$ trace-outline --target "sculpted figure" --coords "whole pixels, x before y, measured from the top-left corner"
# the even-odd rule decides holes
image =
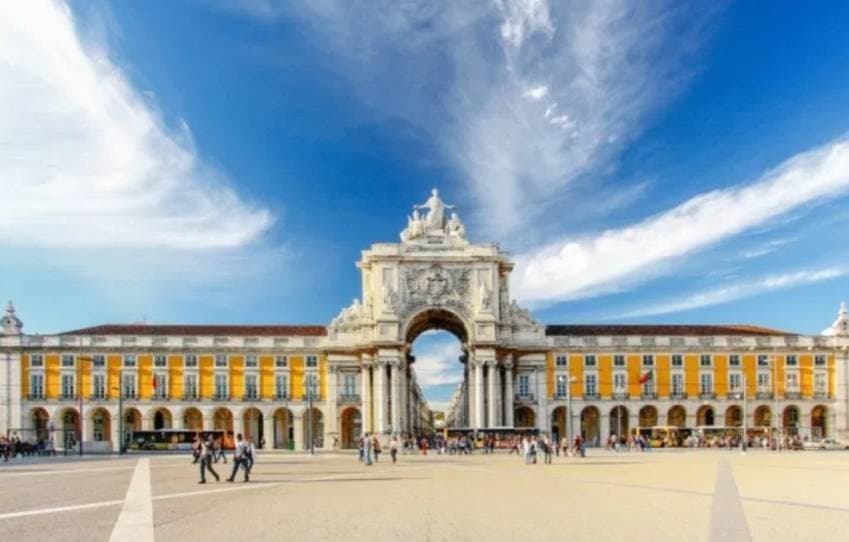
[[[459,218],[456,212],[452,212],[451,217],[448,222],[447,227],[447,231],[450,236],[457,237],[461,239],[466,239],[466,234],[465,227]]]
[[[487,311],[491,310],[491,292],[485,283],[481,282],[479,290],[480,307],[482,311]]]
[[[445,209],[453,209],[454,205],[446,205],[439,196],[438,190],[434,188],[431,195],[425,203],[421,205],[415,205],[414,209],[419,209],[424,208],[428,209],[428,214],[424,217],[425,226],[427,231],[435,231],[440,230],[444,231],[445,225]]]

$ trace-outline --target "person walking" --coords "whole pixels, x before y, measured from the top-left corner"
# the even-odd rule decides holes
[[[379,461],[379,455],[382,451],[381,445],[377,435],[373,435],[372,446],[374,457],[374,461],[375,463]]]
[[[202,440],[199,434],[196,434],[193,441],[192,446],[192,452],[193,460],[192,464],[198,463],[201,459]]]
[[[552,441],[547,436],[542,440],[542,444],[544,453],[544,460],[545,464],[552,464]]]
[[[393,436],[393,437],[390,443],[390,454],[393,464],[395,464],[397,460],[398,448],[399,445],[397,436]]]
[[[221,480],[216,471],[212,467],[212,447],[213,441],[211,437],[208,441],[200,441],[199,444],[200,470],[200,478],[199,484],[205,484],[206,482],[205,472],[208,470],[215,478],[217,483]]]
[[[367,467],[372,465],[372,440],[369,434],[367,432],[364,437],[362,446],[363,454],[363,459]]]
[[[231,475],[228,479],[228,482],[233,482],[240,466],[244,469],[244,482],[249,482],[249,474],[246,463],[246,444],[242,438],[242,434],[237,434],[237,438],[234,453],[234,458],[233,469]]]
[[[246,439],[245,454],[246,470],[249,475],[255,462],[256,449],[251,438]]]

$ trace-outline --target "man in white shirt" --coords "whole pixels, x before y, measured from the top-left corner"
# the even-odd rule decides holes
[[[234,463],[232,473],[228,480],[229,482],[233,482],[240,466],[244,469],[244,482],[249,482],[249,471],[247,465],[246,456],[247,444],[243,439],[241,434],[237,434],[237,438],[234,453]]]

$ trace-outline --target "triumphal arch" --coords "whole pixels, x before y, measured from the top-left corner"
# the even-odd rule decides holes
[[[418,387],[415,383],[415,358],[411,354],[411,345],[420,334],[431,329],[448,330],[461,341],[463,354],[460,360],[465,366],[465,381],[455,398],[460,402],[453,424],[471,428],[513,427],[513,368],[517,362],[544,371],[546,358],[545,329],[510,297],[510,277],[514,264],[498,244],[473,244],[468,241],[464,225],[452,206],[445,204],[435,188],[427,201],[414,207],[398,243],[379,243],[364,251],[357,265],[362,275],[362,296],[341,312],[328,328],[326,349],[330,366],[358,365],[363,368],[361,380],[364,428],[379,433],[413,430],[415,426]]]

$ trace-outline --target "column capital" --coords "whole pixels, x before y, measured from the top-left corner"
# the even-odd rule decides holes
[[[502,362],[502,366],[508,371],[513,369],[514,365],[514,364],[511,358],[510,360],[506,360]]]
[[[495,359],[488,359],[490,360],[485,360],[485,365],[492,368],[497,367],[498,363],[499,362]]]

